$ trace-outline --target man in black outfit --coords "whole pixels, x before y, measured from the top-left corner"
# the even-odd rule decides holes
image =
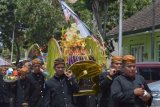
[[[75,77],[72,73],[72,71],[65,71],[65,64],[64,59],[60,58],[57,58],[54,62],[54,68],[56,73],[55,74],[51,79],[46,82],[46,94],[44,100],[44,107],[74,107],[73,98],[73,94],[74,92],[78,92],[79,88],[77,83],[75,79]]]
[[[0,107],[14,107],[15,98],[16,88],[15,89],[16,85],[15,82],[11,83],[8,83],[3,80],[3,77],[5,72],[3,72],[3,68],[1,72],[0,70]]]
[[[2,73],[4,69],[1,69],[0,76],[0,106],[3,107],[9,107],[9,98],[8,89],[8,85],[4,82],[3,77],[4,74]]]
[[[147,85],[144,78],[140,75],[137,74],[136,69],[136,60],[134,56],[130,55],[125,55],[122,60],[122,66],[123,74],[120,75],[115,78],[111,86],[111,95],[114,102],[114,107],[148,107],[151,105],[152,98],[151,91]]]
[[[111,65],[110,69],[102,73],[99,77],[99,83],[101,91],[101,95],[102,94],[100,98],[99,107],[113,107],[113,103],[111,97],[111,90],[110,88],[113,81],[115,77],[118,77],[116,76],[120,75],[121,66],[122,62],[122,57],[120,56],[113,56],[111,60]]]
[[[16,97],[15,102],[16,106],[14,107],[23,107],[21,106],[25,103],[28,104],[29,98],[28,100],[29,94],[29,90],[30,86],[28,85],[30,85],[28,79],[27,81],[26,76],[29,72],[29,69],[26,67],[24,67],[20,69],[19,72],[19,76],[20,74],[19,78],[16,83]]]
[[[44,90],[45,79],[40,69],[41,67],[41,61],[37,58],[32,60],[32,66],[33,70],[34,71],[30,72],[30,74],[26,76],[26,78],[28,82],[30,87],[29,88],[29,92],[28,99],[29,107],[41,107],[43,106],[43,102]]]

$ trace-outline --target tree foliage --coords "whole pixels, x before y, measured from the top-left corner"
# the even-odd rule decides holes
[[[60,6],[55,6],[51,5],[51,1],[49,0],[2,0],[0,2],[0,28],[2,41],[4,45],[11,50],[11,42],[13,33],[14,31],[15,40],[14,38],[15,48],[14,53],[18,53],[18,57],[20,55],[20,51],[18,52],[17,51],[23,46],[25,42],[23,41],[29,41],[28,43],[32,44],[33,43],[37,43],[41,45],[46,44],[51,36],[56,32],[61,29],[62,26],[64,26],[64,18],[63,13]]]
[[[0,29],[1,35],[0,33],[1,41],[2,42],[4,46],[7,46],[10,50],[11,48],[11,39],[14,27],[14,25],[13,27],[15,21],[14,20],[14,4],[11,0],[7,1],[9,0],[1,0],[0,3]]]
[[[25,28],[25,32],[27,36],[27,38],[30,38],[30,40],[35,40],[32,42],[35,42],[41,45],[42,44],[46,44],[51,36],[52,36],[54,32],[55,32],[59,29],[64,25],[64,18],[62,12],[60,8],[60,6],[54,6],[50,4],[50,1],[38,0],[16,0],[17,7],[16,14],[16,20],[22,24],[23,24]]]
[[[11,42],[13,33],[14,31],[15,37],[15,47],[18,47],[15,51],[15,53],[24,45],[24,41],[29,41],[29,43],[37,43],[40,45],[46,44],[51,36],[56,32],[62,32],[60,31],[62,27],[66,26],[66,24],[62,10],[58,0],[1,0],[0,3],[0,38],[4,45],[11,50]],[[89,27],[91,29],[94,27],[93,23],[95,22],[93,19],[93,14],[96,19],[96,23],[97,23],[98,29],[101,34],[101,35],[105,36],[106,32],[113,28],[114,27],[118,24],[118,16],[119,11],[118,0],[77,0],[79,1],[74,4],[69,4],[73,9],[80,17]],[[152,1],[150,0],[124,0],[124,10],[123,18],[125,19],[131,16],[132,15],[136,12],[140,10],[146,5],[147,5]]]

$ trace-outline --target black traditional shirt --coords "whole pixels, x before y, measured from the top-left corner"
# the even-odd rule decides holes
[[[78,91],[79,89],[77,82],[76,83],[75,78],[72,78],[68,80],[68,78],[64,75],[60,77],[57,77],[55,76],[46,82],[46,94],[44,99],[44,103],[45,107],[74,107],[73,100],[73,93]]]
[[[145,90],[149,93],[151,93],[151,92],[144,79],[141,75],[136,75],[135,78],[130,78],[126,76],[124,75],[125,74],[121,75],[114,79],[114,80],[111,86],[111,95],[114,102],[115,107],[121,107],[119,106],[124,107],[147,107],[148,104],[150,106],[152,98],[149,100],[147,104],[143,102],[140,98],[134,95],[134,89],[140,87],[142,87],[143,86]]]

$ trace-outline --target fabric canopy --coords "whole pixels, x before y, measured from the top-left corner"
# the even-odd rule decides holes
[[[5,58],[0,57],[0,66],[11,66],[13,65],[4,59]]]

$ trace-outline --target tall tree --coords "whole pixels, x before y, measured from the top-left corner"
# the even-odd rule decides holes
[[[1,38],[4,40],[2,41],[4,45],[11,50],[11,45],[12,35],[14,31],[15,37],[15,44],[14,44],[17,49],[14,53],[18,53],[17,58],[18,60],[20,56],[20,51],[19,51],[26,42],[23,41],[29,41],[29,43],[37,43],[41,45],[46,44],[51,36],[53,35],[53,33],[58,31],[63,25],[64,27],[64,19],[60,6],[55,6],[51,5],[51,1],[50,0],[46,1],[42,0],[9,0],[11,1],[5,0],[1,0],[0,5],[0,24]]]
[[[1,42],[2,42],[4,47],[7,47],[11,52],[11,42],[13,41],[12,38],[13,33],[15,30],[15,26],[13,25],[15,25],[14,10],[15,6],[13,1],[11,0],[7,1],[9,0],[1,0],[0,3],[0,29],[1,35],[0,33],[1,38]],[[7,58],[10,58],[10,56],[7,56]]]
[[[2,43],[4,44],[2,45],[9,47],[7,48],[11,50],[11,43],[13,31],[14,30],[14,26],[13,26],[15,21],[14,18],[14,4],[11,0],[7,1],[9,0],[1,0],[0,3],[0,29],[1,35],[0,33]]]
[[[25,32],[27,36],[28,39],[33,40],[32,42],[37,42],[35,43],[42,44],[47,43],[48,40],[53,34],[55,32],[59,29],[64,25],[64,21],[63,23],[64,18],[60,8],[59,6],[53,6],[49,0],[48,1],[40,0],[16,0],[17,7],[16,16],[17,21],[21,23],[25,26]]]

